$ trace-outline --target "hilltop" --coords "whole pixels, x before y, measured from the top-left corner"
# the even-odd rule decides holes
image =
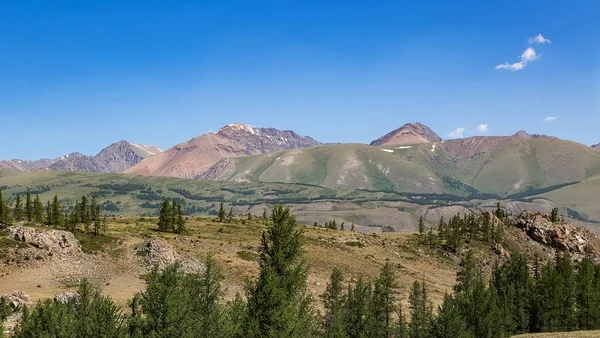
[[[442,140],[435,132],[428,127],[418,122],[414,123],[408,123],[393,131],[371,142],[370,145],[374,146],[389,145],[409,145],[422,143],[441,142]]]

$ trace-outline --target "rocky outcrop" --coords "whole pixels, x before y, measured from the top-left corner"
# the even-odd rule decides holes
[[[27,305],[31,305],[32,303],[31,297],[26,293],[22,291],[15,291],[11,293],[3,295],[0,298],[4,299],[8,303],[14,312],[15,311],[20,310],[23,306]]]
[[[530,238],[539,243],[550,246],[556,250],[569,252],[582,255],[592,255],[597,256],[598,252],[594,249],[598,243],[598,238],[592,234],[589,230],[576,227],[566,222],[561,222],[553,223],[548,214],[524,211],[514,220],[514,225],[521,229],[523,229]]]
[[[15,239],[31,245],[36,248],[54,254],[77,254],[81,253],[81,248],[79,243],[71,232],[58,230],[39,230],[34,228],[19,226],[14,227],[9,227],[8,230],[11,236]]]
[[[433,142],[441,142],[442,140],[435,132],[428,127],[418,122],[416,123],[408,123],[393,131],[371,142],[370,145],[374,146],[387,145],[406,145]]]
[[[154,239],[145,242],[145,246],[144,249],[146,253],[146,259],[151,267],[157,267],[160,271],[169,265],[176,263],[180,263],[184,271],[188,273],[197,273],[203,269],[203,264],[196,259],[179,254],[176,249],[165,240],[163,239]]]
[[[74,298],[79,297],[79,293],[71,291],[69,291],[65,292],[59,293],[54,296],[53,300],[58,303],[65,304]]]

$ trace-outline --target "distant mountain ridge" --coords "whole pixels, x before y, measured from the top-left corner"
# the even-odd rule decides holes
[[[592,146],[592,148],[599,150],[600,150],[600,143],[597,144]]]
[[[15,159],[7,161],[0,161],[0,168],[8,168],[20,171],[56,170],[65,171],[90,172],[120,172],[138,163],[144,159],[162,152],[159,148],[153,146],[139,145],[124,141],[120,141],[110,145],[94,156],[89,156],[76,152],[54,159],[44,159],[33,161],[26,161]]]
[[[600,153],[583,144],[544,135],[530,135],[523,130],[511,136],[479,136],[434,142],[439,139],[427,132],[428,128],[415,123],[402,126],[371,144],[384,143],[380,146],[353,144],[325,145],[312,148],[287,150],[253,156],[222,159],[197,178],[205,180],[244,182],[278,182],[308,184],[332,188],[441,194],[445,193],[472,196],[491,194],[502,196],[557,185],[581,181],[600,173]],[[402,137],[394,139],[398,134]]]
[[[441,142],[442,138],[436,134],[433,130],[423,124],[417,122],[415,123],[408,123],[371,142],[370,145],[374,146],[389,145],[408,145],[433,142]]]
[[[178,144],[162,153],[142,161],[136,165],[124,171],[126,173],[154,176],[171,176],[189,178],[194,178],[202,174],[213,165],[224,158],[254,155],[281,150],[310,147],[322,144],[308,136],[301,136],[290,130],[280,130],[273,128],[258,128],[244,124],[235,123],[224,126],[216,132],[201,135],[189,141]]]

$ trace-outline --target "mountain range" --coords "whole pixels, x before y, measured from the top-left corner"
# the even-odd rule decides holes
[[[303,137],[290,130],[283,131],[272,128],[258,128],[238,123],[225,126],[214,133],[205,134],[186,142],[181,143],[156,156],[151,157],[124,171],[126,173],[154,176],[172,176],[188,178],[194,178],[202,174],[209,168],[223,158],[246,156],[265,153],[279,150],[309,147],[320,145],[320,143],[309,137]]]
[[[522,130],[510,136],[478,136],[460,139],[444,140],[427,126],[417,122],[406,124],[374,140],[369,144],[323,144],[308,136],[301,136],[290,130],[280,130],[272,128],[259,128],[237,123],[227,125],[215,132],[207,133],[163,151],[155,147],[138,145],[124,141],[114,143],[93,157],[74,152],[57,159],[43,159],[35,161],[0,161],[0,166],[23,171],[54,170],[92,172],[119,172],[152,176],[166,176],[219,181],[246,182],[277,182],[309,184],[338,189],[362,189],[382,191],[409,192],[479,196],[489,195],[506,196],[528,190],[583,181],[600,173],[600,144],[591,147],[545,135],[529,134]]]
[[[94,156],[89,156],[76,152],[54,159],[43,159],[32,161],[28,161],[16,159],[3,161],[0,161],[0,168],[7,168],[19,171],[57,170],[64,171],[91,172],[121,172],[140,162],[145,158],[156,155],[162,152],[159,148],[152,146],[141,145],[130,143],[126,141],[119,141],[108,146]]]

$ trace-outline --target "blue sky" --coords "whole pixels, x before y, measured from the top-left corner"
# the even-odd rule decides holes
[[[595,1],[239,1],[120,1],[23,1],[3,2],[0,8],[0,119],[0,159],[56,157],[76,150],[91,155],[113,142],[123,139],[136,143],[153,144],[165,149],[232,122],[294,130],[324,142],[368,142],[405,123],[421,121],[445,138],[461,127],[463,137],[475,134],[506,135],[524,129],[531,133],[544,133],[588,144],[600,142],[599,4]],[[540,33],[552,43],[528,42]],[[505,62],[520,70],[494,69]],[[536,53],[520,56],[530,47]],[[554,121],[542,122],[546,117],[556,117]]]

